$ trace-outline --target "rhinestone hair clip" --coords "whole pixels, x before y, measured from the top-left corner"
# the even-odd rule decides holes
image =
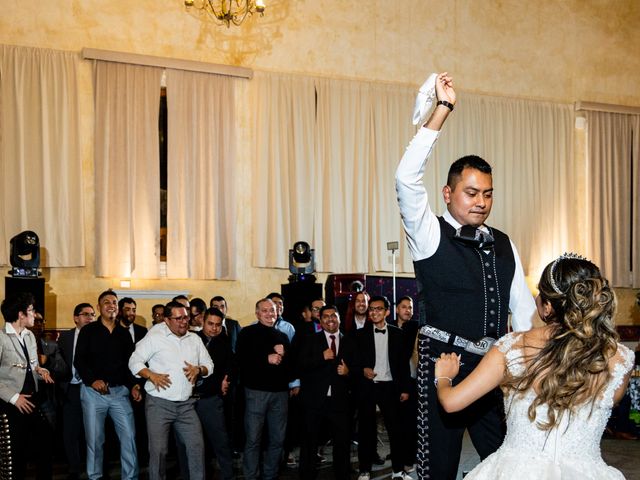
[[[548,278],[549,282],[556,293],[561,294],[563,293],[557,285],[554,279],[554,272],[557,265],[561,260],[569,259],[573,259],[582,260],[588,261],[588,259],[578,254],[570,252],[565,252],[556,259],[555,259],[550,268]]]

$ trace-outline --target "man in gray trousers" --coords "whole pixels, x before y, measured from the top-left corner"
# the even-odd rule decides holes
[[[170,427],[173,426],[178,442],[189,447],[187,459],[190,480],[204,480],[204,445],[200,421],[195,410],[195,399],[191,398],[193,387],[199,377],[208,377],[213,371],[213,363],[209,354],[200,338],[188,329],[190,317],[187,309],[181,303],[171,302],[164,309],[164,324],[157,325],[138,343],[129,361],[129,368],[133,374],[147,380],[145,387],[147,392],[145,408],[149,441],[149,478],[153,480],[166,479],[166,460]]]

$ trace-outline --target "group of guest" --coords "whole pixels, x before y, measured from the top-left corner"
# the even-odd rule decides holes
[[[331,440],[333,448],[333,468],[336,479],[350,479],[350,440],[357,438],[361,480],[367,478],[377,455],[376,405],[380,407],[389,436],[393,478],[405,478],[415,459],[415,397],[410,364],[417,328],[412,320],[412,301],[408,296],[397,302],[397,326],[388,322],[392,307],[386,297],[372,297],[361,291],[351,302],[349,329],[342,326],[338,309],[318,298],[306,305],[296,328],[283,318],[284,298],[275,292],[255,303],[256,322],[241,329],[238,322],[226,316],[227,306],[224,297],[212,297],[208,307],[203,300],[180,297],[152,308],[153,324],[149,330],[135,322],[137,305],[132,298],[119,299],[111,289],[100,294],[96,312],[90,303],[81,303],[73,309],[74,328],[61,332],[56,342],[46,339],[42,317],[38,323],[33,295],[22,293],[5,299],[2,304],[5,327],[0,335],[0,396],[2,400],[2,446],[11,440],[13,449],[1,448],[2,468],[17,478],[23,478],[28,457],[36,459],[37,478],[51,478],[52,449],[31,448],[34,443],[51,445],[59,411],[70,479],[80,477],[85,463],[88,479],[99,479],[105,475],[106,417],[111,418],[119,444],[122,479],[137,479],[140,464],[148,465],[149,479],[167,478],[167,455],[175,451],[183,479],[203,479],[214,455],[222,479],[234,478],[233,459],[236,450],[243,450],[242,468],[245,479],[275,479],[294,446],[300,445],[299,478],[315,479],[322,446]]]

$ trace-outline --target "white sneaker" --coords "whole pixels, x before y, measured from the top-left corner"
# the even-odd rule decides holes
[[[429,111],[436,96],[435,88],[435,84],[438,74],[432,73],[420,88],[416,99],[413,116],[413,125],[418,125],[422,126],[426,120]]]
[[[359,475],[357,480],[370,480],[370,473],[368,472],[361,472]]]

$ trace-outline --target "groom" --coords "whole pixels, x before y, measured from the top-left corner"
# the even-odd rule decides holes
[[[497,389],[459,413],[447,414],[438,406],[433,374],[433,360],[443,352],[454,352],[462,355],[459,381],[466,377],[480,361],[493,342],[507,332],[508,315],[511,311],[514,330],[529,330],[536,306],[525,282],[522,266],[517,251],[506,234],[484,224],[491,210],[493,197],[491,166],[475,154],[463,157],[451,165],[446,185],[442,191],[447,208],[441,217],[432,212],[422,178],[440,130],[456,104],[456,95],[451,77],[446,73],[432,76],[423,86],[418,97],[414,119],[421,123],[433,94],[432,84],[435,79],[436,108],[408,146],[396,172],[396,186],[400,210],[419,288],[421,324],[418,340],[419,363],[418,368],[418,478],[455,479],[458,466],[464,430],[468,429],[472,442],[483,460],[501,445],[504,435],[502,397]]]

